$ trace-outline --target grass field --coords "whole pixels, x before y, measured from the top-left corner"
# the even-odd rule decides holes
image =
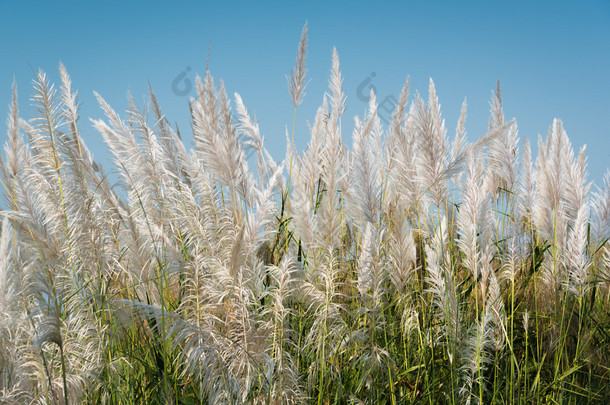
[[[535,157],[528,142],[520,142],[516,122],[505,119],[499,85],[491,98],[489,133],[472,144],[465,137],[466,104],[452,136],[448,136],[432,80],[425,100],[410,96],[407,82],[388,128],[381,126],[374,94],[366,114],[347,130],[343,130],[345,101],[337,52],[333,52],[329,88],[310,128],[308,149],[298,154],[289,138],[285,159],[277,163],[266,150],[259,130],[237,93],[230,98],[208,73],[197,82],[197,98],[191,101],[193,149],[188,149],[162,112],[151,89],[148,105],[139,106],[131,99],[128,112],[120,114],[98,96],[105,118],[93,122],[112,154],[119,184],[110,184],[104,169],[95,162],[80,136],[77,98],[65,69],[60,66],[61,84],[57,89],[41,71],[34,80],[35,115],[27,122],[19,117],[16,91],[8,118],[8,137],[0,166],[1,185],[4,202],[0,248],[0,403],[97,404],[292,404],[468,404],[558,404],[603,403],[610,400],[610,248],[610,174],[600,189],[590,189],[584,149],[575,153],[559,119],[551,123],[547,139],[540,139]],[[296,115],[306,85],[306,33],[305,29],[289,84]],[[354,143],[350,151],[343,140],[350,135]]]

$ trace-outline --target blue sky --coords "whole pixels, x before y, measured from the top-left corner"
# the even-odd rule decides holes
[[[194,82],[195,74],[203,74],[211,40],[210,69],[215,79],[222,79],[229,93],[239,92],[250,112],[256,116],[269,149],[278,160],[285,152],[285,128],[292,125],[292,107],[285,77],[292,68],[303,23],[309,23],[308,75],[310,81],[305,99],[297,113],[296,143],[300,149],[306,146],[308,138],[306,121],[311,121],[326,89],[332,48],[336,47],[340,56],[348,105],[343,138],[351,142],[351,117],[364,111],[366,104],[358,95],[358,86],[366,80],[376,88],[379,100],[397,95],[408,75],[411,79],[411,95],[417,90],[426,97],[429,77],[434,79],[451,138],[464,97],[469,102],[467,129],[471,140],[483,134],[488,126],[488,103],[498,77],[501,83],[506,117],[517,119],[521,139],[528,137],[535,145],[538,134],[545,136],[554,117],[561,118],[576,150],[587,143],[590,178],[599,184],[610,163],[610,0],[559,1],[446,1],[362,2],[355,1],[319,2],[218,2],[30,1],[0,1],[0,103],[7,115],[13,76],[17,82],[20,96],[19,105],[23,118],[30,118],[31,82],[38,67],[58,81],[57,66],[62,60],[80,94],[82,128],[86,141],[98,159],[108,167],[106,147],[87,119],[103,116],[92,94],[95,89],[118,111],[125,110],[128,89],[142,103],[151,84],[169,121],[178,124],[183,134],[189,133],[188,97],[195,94],[181,78]],[[4,128],[0,139],[3,144],[6,138]]]

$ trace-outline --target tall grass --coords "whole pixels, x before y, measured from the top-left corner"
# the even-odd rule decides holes
[[[16,87],[7,122],[8,136],[0,166],[4,205],[0,243],[0,403],[90,403],[135,404],[448,403],[599,403],[610,399],[610,246],[610,174],[600,189],[590,191],[584,149],[576,155],[559,119],[554,121],[535,158],[528,143],[520,144],[516,121],[505,121],[499,85],[492,95],[489,132],[472,144],[465,139],[466,107],[464,103],[453,141],[448,136],[434,84],[430,81],[428,102],[418,96],[410,102],[408,81],[387,129],[381,125],[374,93],[365,116],[355,119],[352,150],[344,144],[342,121],[346,101],[337,51],[333,51],[329,88],[310,128],[311,141],[301,154],[290,144],[283,162],[273,161],[239,94],[234,95],[235,112],[222,84],[217,85],[208,71],[197,83],[197,97],[190,100],[194,146],[190,151],[164,115],[151,89],[149,103],[141,108],[132,99],[124,117],[97,95],[104,118],[91,121],[108,146],[120,182],[112,185],[80,137],[77,95],[64,68],[60,66],[61,86],[58,90],[41,71],[34,80],[35,115],[29,122],[19,118]],[[305,27],[290,85],[295,111],[304,96],[306,38]]]

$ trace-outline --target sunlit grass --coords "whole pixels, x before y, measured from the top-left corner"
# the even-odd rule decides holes
[[[466,104],[450,141],[432,80],[427,101],[418,96],[410,102],[406,83],[388,129],[381,126],[374,95],[366,114],[345,132],[342,127],[345,104],[338,54],[333,50],[329,89],[310,127],[311,141],[302,154],[289,145],[284,161],[274,162],[238,93],[234,96],[235,112],[222,86],[216,86],[209,72],[197,82],[197,98],[191,102],[193,149],[189,150],[163,113],[151,90],[149,105],[140,109],[132,99],[127,114],[118,114],[98,95],[105,118],[92,121],[108,145],[120,183],[112,185],[80,137],[77,98],[63,65],[59,92],[41,71],[34,81],[35,116],[29,121],[19,119],[16,89],[8,120],[8,137],[0,167],[4,205],[0,251],[0,403],[219,404],[253,403],[270,404],[604,403],[609,398],[610,310],[610,175],[601,189],[590,191],[584,149],[576,156],[560,121],[555,120],[535,159],[528,143],[519,140],[516,120],[505,120],[499,86],[492,96],[489,133],[472,144],[465,139]],[[305,89],[306,28],[289,85],[296,113]],[[351,151],[343,144],[347,133],[354,138]]]

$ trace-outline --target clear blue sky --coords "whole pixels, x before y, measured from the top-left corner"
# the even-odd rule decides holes
[[[357,95],[358,84],[370,77],[380,99],[398,94],[407,76],[411,77],[412,88],[427,96],[427,79],[434,78],[449,132],[452,137],[463,98],[469,103],[467,130],[471,140],[483,133],[488,125],[488,102],[498,77],[501,81],[506,117],[518,119],[520,135],[536,143],[538,134],[545,136],[554,117],[561,118],[576,150],[587,143],[590,178],[598,183],[610,165],[610,0],[559,1],[486,1],[320,2],[225,2],[27,1],[0,1],[0,104],[7,115],[13,76],[18,83],[22,115],[29,119],[31,87],[34,70],[41,68],[58,82],[57,66],[62,60],[80,92],[82,129],[95,156],[108,167],[106,148],[87,120],[103,116],[91,92],[98,91],[116,110],[124,110],[129,89],[137,100],[144,100],[149,80],[169,120],[178,124],[184,134],[189,132],[188,97],[172,91],[172,83],[182,72],[189,81],[204,72],[208,47],[211,40],[210,69],[215,79],[222,79],[229,93],[239,92],[250,112],[256,115],[270,152],[279,159],[285,151],[285,127],[292,125],[292,109],[286,79],[293,64],[303,23],[309,21],[308,65],[310,82],[305,100],[297,114],[297,147],[304,148],[308,138],[306,120],[311,121],[326,89],[332,47],[337,47],[341,60],[348,106],[343,137],[351,141],[351,118],[367,106]],[[4,143],[6,137],[4,128],[0,140]],[[183,81],[178,88],[188,90]]]

